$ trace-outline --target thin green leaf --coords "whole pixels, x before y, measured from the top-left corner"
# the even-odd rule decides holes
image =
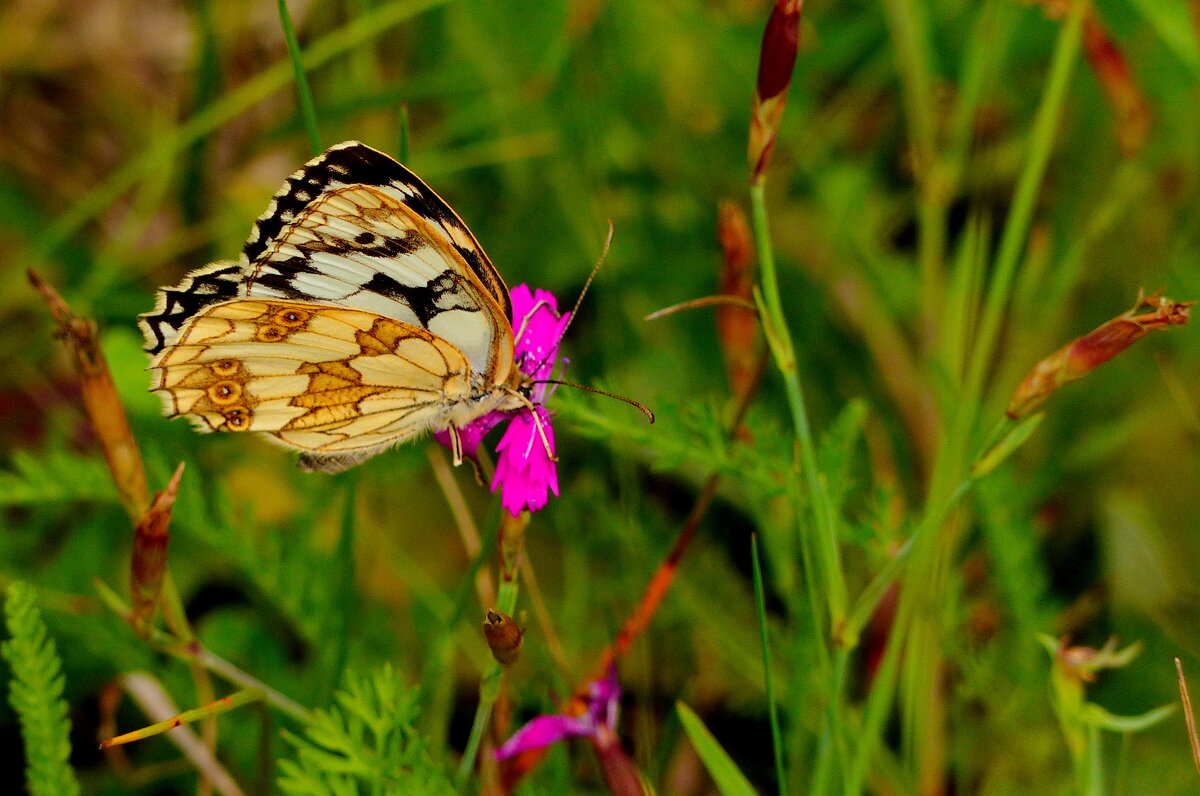
[[[683,701],[676,701],[676,708],[682,724],[692,744],[718,788],[724,796],[754,796],[756,792],[743,773],[712,735],[699,717]]]
[[[778,710],[774,693],[764,589],[756,534],[751,536],[751,544],[753,582],[755,595],[757,619],[759,626],[764,672],[764,682],[768,706],[774,761],[778,787],[781,796],[785,795],[786,779],[783,757],[783,740],[778,718]]]
[[[319,132],[315,108],[302,57],[300,48],[288,7],[287,0],[278,0],[278,7],[281,24],[296,82],[301,108],[301,113],[309,139],[312,152],[315,156],[323,150],[322,140]]]
[[[971,477],[976,479],[981,478],[989,474],[1017,449],[1026,442],[1042,421],[1044,417],[1044,413],[1039,412],[1019,422],[1005,434],[1001,440],[986,453],[978,459],[971,469]]]
[[[1175,712],[1178,706],[1172,704],[1164,705],[1141,714],[1130,716],[1122,716],[1111,713],[1104,708],[1094,703],[1086,703],[1081,713],[1081,718],[1086,724],[1115,732],[1139,732],[1157,724]]]

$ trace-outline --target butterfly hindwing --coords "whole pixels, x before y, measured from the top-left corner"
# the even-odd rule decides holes
[[[288,446],[319,454],[382,448],[443,424],[454,407],[471,398],[470,366],[455,346],[421,328],[363,311],[293,302],[235,301],[214,306],[195,318],[183,331],[176,344],[153,359],[154,389],[162,396],[167,415],[187,415],[205,430],[267,432]]]
[[[139,317],[139,323],[144,334],[148,353],[155,355],[175,342],[181,329],[192,318],[209,306],[235,298],[242,294],[243,269],[238,263],[221,261],[190,272],[178,286],[159,290],[155,309]]]

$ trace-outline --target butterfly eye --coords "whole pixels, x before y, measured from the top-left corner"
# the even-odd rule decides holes
[[[236,406],[225,411],[224,416],[226,423],[228,429],[234,431],[243,431],[248,429],[249,425],[249,410],[243,406]]]
[[[239,363],[235,360],[226,359],[213,362],[210,366],[211,371],[218,376],[230,376],[237,372]]]
[[[242,385],[233,381],[221,381],[210,386],[207,391],[208,396],[213,403],[220,405],[234,404],[241,398],[243,391]]]
[[[273,323],[292,329],[302,326],[307,323],[310,317],[310,313],[294,309],[284,309],[275,313],[272,318]]]
[[[257,330],[256,339],[261,342],[276,342],[285,339],[289,333],[289,329],[282,325],[274,324],[270,324],[261,327]]]

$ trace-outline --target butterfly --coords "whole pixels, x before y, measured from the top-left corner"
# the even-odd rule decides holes
[[[458,462],[462,453],[457,431],[490,413],[531,409],[532,377],[515,365],[510,293],[499,273],[458,215],[416,175],[390,157],[355,140],[334,145],[289,177],[255,224],[238,262],[222,261],[189,273],[180,284],[159,291],[155,309],[139,318],[151,359],[152,386],[169,417],[187,416],[200,431],[255,431],[299,453],[302,468],[336,473],[427,431],[449,431]]]

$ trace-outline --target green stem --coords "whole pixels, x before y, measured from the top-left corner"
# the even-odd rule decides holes
[[[313,715],[301,705],[231,664],[210,651],[194,640],[184,642],[152,625],[147,638],[161,650],[188,663],[195,663],[235,684],[247,689],[258,689],[263,692],[267,703],[296,720],[308,724]],[[105,583],[97,579],[94,584],[101,601],[120,618],[127,619],[131,611],[130,605]]]
[[[399,107],[398,122],[399,129],[398,156],[400,162],[406,164],[409,162],[410,154],[410,121],[408,103],[402,100]]]
[[[292,66],[300,100],[301,113],[309,139],[313,155],[320,153],[323,148],[317,122],[315,108],[302,57],[301,51],[289,10],[287,0],[278,0],[278,8],[282,28]]]
[[[217,716],[235,709],[243,705],[265,700],[265,693],[259,688],[248,688],[230,694],[210,704],[182,712],[170,718],[108,740],[102,744],[102,748],[106,748],[148,738],[168,731],[180,726]]]
[[[815,446],[808,418],[793,345],[780,297],[772,243],[770,237],[763,182],[760,177],[750,183],[752,222],[761,275],[760,290],[756,291],[764,332],[775,363],[783,379],[799,452],[801,474],[807,489],[807,498],[813,512],[815,534],[799,532],[801,551],[806,563],[814,565],[807,573],[814,628],[814,645],[824,690],[824,707],[827,717],[826,731],[830,736],[820,745],[820,756],[814,772],[814,793],[823,791],[828,762],[827,754],[838,752],[840,744],[830,742],[843,737],[839,689],[831,667],[829,645],[832,638],[840,645],[845,641],[842,635],[847,607],[847,595],[833,510],[819,470]],[[814,581],[823,587],[823,595],[812,586]],[[837,761],[844,767],[845,757]],[[824,606],[818,601],[824,596]]]
[[[473,769],[480,745],[494,706],[500,692],[505,667],[497,661],[493,660],[481,679],[479,702],[465,750],[455,777],[455,790],[461,793]],[[497,610],[511,616],[515,613],[518,590],[517,583],[515,579],[501,582],[497,596]]]
[[[1019,177],[1011,210],[1006,222],[960,394],[956,395],[943,448],[939,453],[926,502],[926,514],[914,535],[914,546],[889,644],[889,651],[897,638],[904,640],[903,670],[902,737],[911,765],[920,766],[915,757],[932,747],[929,707],[934,697],[942,643],[940,620],[934,610],[946,606],[951,567],[964,521],[943,508],[954,504],[964,491],[984,380],[993,362],[1000,329],[1013,287],[1016,270],[1028,236],[1037,195],[1042,184],[1080,44],[1082,21],[1088,0],[1076,0],[1059,33],[1051,66],[1031,135],[1028,158]],[[889,703],[897,685],[893,680],[899,666],[878,674],[868,704],[876,712]],[[860,736],[860,755],[856,759],[855,780],[860,788],[866,763],[861,754],[862,746],[873,746],[882,727],[879,723]],[[923,773],[936,777],[938,773],[913,771],[918,781]]]
[[[769,228],[762,180],[753,182],[750,189],[753,227],[760,266],[763,322],[773,357],[783,379],[790,412],[799,446],[802,474],[808,490],[808,498],[814,513],[820,582],[825,588],[831,635],[837,637],[845,617],[847,598],[832,508],[819,472],[815,446],[807,413],[790,331],[782,307]]]
[[[902,90],[911,146],[912,166],[917,186],[918,255],[920,270],[922,325],[931,332],[936,330],[937,310],[943,290],[942,283],[946,225],[946,201],[950,187],[942,184],[947,174],[938,168],[932,57],[928,40],[928,27],[923,5],[912,0],[884,0],[883,5],[888,18]]]
[[[992,357],[1020,258],[1026,244],[1036,201],[1054,143],[1067,91],[1080,48],[1083,18],[1091,0],[1073,0],[1070,12],[1059,33],[1047,83],[1034,123],[1026,162],[1020,176],[1002,235],[992,280],[988,287],[973,356],[968,373],[965,401],[978,394],[983,379],[992,361]]]
[[[751,542],[753,582],[756,602],[756,610],[760,633],[764,672],[764,682],[768,707],[776,775],[780,796],[785,796],[787,782],[784,765],[782,743],[782,736],[779,723],[773,683],[764,590],[758,548],[757,535],[752,535]]]

